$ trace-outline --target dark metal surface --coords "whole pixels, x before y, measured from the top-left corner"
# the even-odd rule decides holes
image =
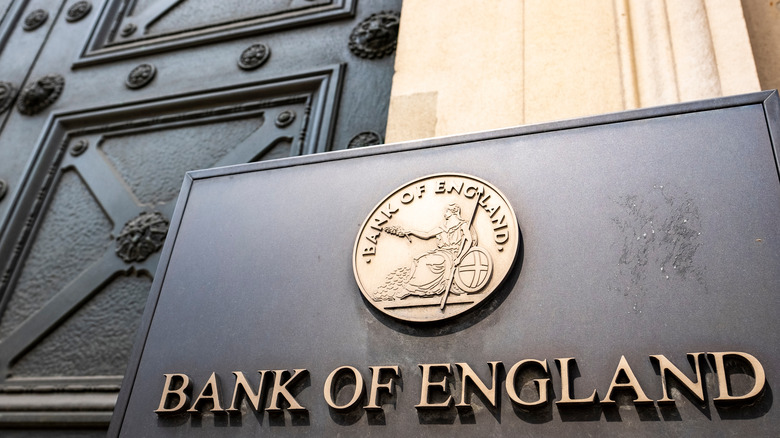
[[[234,1],[102,0],[0,0],[0,79],[6,84],[3,103],[14,110],[0,111],[0,178],[6,193],[0,204],[0,435],[6,436],[8,427],[23,427],[34,437],[42,426],[77,435],[79,427],[107,427],[159,255],[162,225],[170,219],[184,173],[189,170],[342,149],[356,133],[371,130],[384,135],[394,56],[371,60],[357,57],[349,49],[349,34],[364,18],[383,10],[400,11],[400,0],[361,2],[353,0]],[[244,71],[235,64],[244,50],[261,41],[274,50],[259,69]],[[45,10],[49,15],[35,30],[24,31],[25,20],[35,10]],[[136,26],[129,37],[121,37],[122,28]]]
[[[189,173],[178,202],[110,432],[111,436],[256,436],[271,432],[276,436],[647,436],[774,435],[780,423],[772,395],[780,372],[777,313],[780,308],[780,183],[776,150],[779,107],[776,93],[754,94],[492,132],[377,147]],[[362,222],[373,206],[393,189],[422,176],[442,172],[468,173],[488,181],[504,193],[516,212],[523,243],[516,266],[490,303],[455,320],[425,325],[400,322],[372,309],[361,295],[351,271],[352,246]],[[595,389],[602,401],[623,355],[649,399],[662,399],[660,379],[648,356],[662,354],[691,376],[685,353],[740,351],[756,356],[766,371],[767,386],[758,400],[733,410],[713,402],[719,389],[711,360],[704,364],[706,403],[701,407],[683,392],[673,392],[674,405],[635,405],[623,394],[615,407],[601,404],[570,410],[549,403],[534,411],[519,409],[509,400],[503,384],[506,370],[522,359],[546,360],[552,381],[550,399],[561,399],[560,371],[554,358],[576,357],[573,399],[586,397]],[[236,370],[257,378],[256,370],[301,368],[310,370],[296,397],[305,412],[216,414],[156,416],[166,373],[186,373],[199,392],[213,371],[220,377],[223,404],[228,405]],[[487,408],[483,397],[471,396],[471,407],[420,411],[421,364],[452,364],[451,394],[461,400],[455,363],[466,362],[485,381],[490,382],[489,361],[502,361],[498,408]],[[327,407],[322,388],[332,370],[351,365],[369,382],[369,366],[400,366],[398,394],[382,405],[382,410],[341,412]],[[749,389],[750,377],[731,379],[734,393]],[[337,403],[347,405],[349,393]]]

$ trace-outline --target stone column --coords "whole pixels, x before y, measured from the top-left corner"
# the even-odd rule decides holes
[[[761,90],[742,6],[739,0],[501,0],[486,2],[469,2],[462,0],[405,0],[403,5],[387,130],[386,143],[499,128],[742,93]]]
[[[742,4],[755,60],[755,64],[762,89],[780,89],[780,0],[743,0]]]

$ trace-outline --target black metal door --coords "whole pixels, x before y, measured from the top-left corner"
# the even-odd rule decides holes
[[[128,0],[122,1],[0,0],[3,15],[0,31],[0,261],[0,428],[21,426],[46,427],[107,426],[183,176],[185,171],[382,143],[389,97],[401,0],[265,0],[257,3],[238,0]],[[230,228],[229,216],[214,226]]]

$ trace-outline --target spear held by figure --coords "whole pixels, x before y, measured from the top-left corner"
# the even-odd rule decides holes
[[[460,235],[457,243],[458,249],[454,256],[448,277],[440,277],[434,270],[430,271],[438,277],[433,279],[429,278],[419,285],[421,293],[416,293],[412,283],[412,288],[404,286],[409,292],[399,298],[404,298],[411,294],[426,296],[431,295],[430,291],[431,285],[441,279],[445,286],[439,309],[443,311],[451,289],[455,273],[462,260],[463,255],[473,241],[470,229],[473,223],[483,193],[477,192],[472,214],[468,222],[461,218],[461,208],[456,204],[451,204],[445,211],[445,223],[441,226],[426,232],[411,230],[406,230],[398,226],[390,225],[383,227],[380,231],[399,237],[403,237],[411,242],[410,235],[425,240],[435,237],[441,237],[437,250],[430,251],[414,259],[416,267],[419,260],[431,257],[436,253],[447,252],[451,251],[452,239],[449,234],[458,228]],[[439,265],[439,258],[425,262],[431,266]],[[455,225],[447,223],[454,214],[457,221]],[[409,284],[415,278],[416,270],[412,269],[412,278],[405,281]]]
[[[459,250],[456,256],[457,260],[453,265],[450,274],[440,305],[440,310],[443,312],[453,282],[456,270],[462,260],[462,254],[466,248],[464,248],[467,240],[464,237],[461,241]],[[470,230],[477,212],[477,211],[482,194],[480,191],[477,195],[473,211],[468,223],[467,230]]]

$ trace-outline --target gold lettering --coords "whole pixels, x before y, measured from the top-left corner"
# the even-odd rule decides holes
[[[387,224],[387,219],[380,217],[376,217],[373,219],[375,223],[371,228],[378,230],[381,230],[382,224],[383,226],[386,222]]]
[[[450,182],[450,185],[447,191],[448,193],[452,193],[454,191],[459,194],[460,194],[463,187],[464,183],[463,181],[460,181],[460,185],[458,186],[457,187],[454,183]]]
[[[388,393],[392,396],[394,392],[395,383],[394,382],[394,377],[400,377],[400,370],[398,366],[371,366],[370,369],[372,373],[372,378],[368,405],[365,406],[365,409],[382,409],[378,402],[378,393],[379,389],[386,389]],[[394,375],[385,383],[379,383],[380,375],[383,371],[393,371]]]
[[[288,391],[287,386],[304,377],[309,371],[305,369],[295,369],[293,375],[284,383],[281,382],[282,376],[287,370],[273,370],[274,378],[274,383],[270,405],[266,410],[269,411],[281,411],[282,408],[279,407],[279,396],[283,397],[290,406],[287,410],[296,411],[301,411],[306,409],[298,403],[290,392]]]
[[[375,245],[377,244],[377,239],[379,238],[380,234],[381,233],[376,233],[378,234],[370,235],[370,234],[365,236],[368,241]]]
[[[496,205],[485,209],[491,218],[499,211],[500,207],[500,205]]]
[[[242,392],[250,402],[255,411],[259,411],[263,409],[261,405],[261,399],[263,395],[265,376],[268,371],[264,370],[257,370],[260,374],[260,382],[256,393],[252,390],[251,386],[242,372],[238,371],[233,372],[236,378],[236,382],[234,387],[232,399],[230,407],[225,411],[230,412],[238,412],[239,410],[237,404],[240,403],[240,396]]]
[[[437,194],[444,193],[445,191],[445,187],[446,181],[445,181],[441,180],[443,181],[438,181],[436,186],[435,193]]]
[[[376,254],[376,250],[375,246],[368,246],[363,249],[362,254],[364,257],[377,255]]]
[[[556,358],[555,360],[558,364],[560,370],[561,380],[561,399],[555,402],[558,405],[568,405],[593,403],[597,395],[596,389],[588,398],[578,399],[574,398],[573,389],[573,383],[569,376],[570,364],[575,364],[575,358]]]
[[[191,382],[189,378],[186,374],[163,374],[166,380],[158,408],[153,412],[160,414],[181,412],[186,408],[187,398],[185,391],[189,389]],[[168,397],[175,394],[178,398],[178,403],[174,406],[169,408],[165,408],[168,403]],[[173,378],[178,378],[182,380],[181,386],[175,389],[172,388]]]
[[[448,394],[447,381],[446,375],[441,381],[433,382],[430,381],[431,369],[445,369],[447,374],[451,374],[451,368],[450,364],[420,364],[418,365],[422,370],[421,400],[419,404],[414,406],[418,409],[429,408],[448,408],[452,403],[453,399],[450,394],[445,401],[437,403],[429,403],[429,391],[430,387],[439,387],[443,393]]]
[[[387,219],[391,219],[393,215],[393,214],[397,213],[399,209],[397,208],[393,209],[389,202],[386,209],[380,209],[380,213],[382,213]]]
[[[687,356],[692,359],[694,364],[697,383],[691,380],[671,362],[663,355],[650,355],[651,360],[655,360],[658,363],[662,385],[663,397],[657,401],[661,403],[675,402],[669,396],[666,379],[667,371],[680,383],[693,393],[697,397],[700,402],[704,402],[704,397],[703,382],[701,378],[700,367],[700,356],[705,353],[688,353]]]
[[[504,232],[500,232],[502,233],[497,233],[494,235],[494,239],[495,243],[500,245],[505,243],[508,241],[509,237],[508,233]]]
[[[363,395],[364,391],[364,384],[362,376],[356,368],[349,366],[341,366],[330,373],[325,382],[323,392],[326,403],[332,408],[336,410],[348,410],[355,406]],[[338,405],[334,399],[338,392],[342,388],[335,388],[333,387],[336,376],[345,371],[351,372],[355,381],[355,390],[353,396],[349,402],[343,405]]]
[[[224,412],[219,401],[219,396],[218,383],[216,373],[212,372],[211,375],[198,396],[187,411],[188,412],[193,413],[198,412],[198,405],[203,401],[207,399],[212,401],[213,405],[211,412]]]
[[[477,195],[481,196],[484,192],[484,187],[480,186],[469,186],[465,189],[464,193],[465,197],[470,199]]]
[[[471,381],[477,388],[487,399],[491,406],[496,407],[496,383],[497,377],[496,366],[502,363],[498,361],[488,362],[490,366],[492,379],[491,387],[489,389],[467,363],[456,363],[455,365],[459,368],[461,376],[461,399],[460,403],[456,404],[456,407],[466,407],[470,406],[470,400],[467,400],[466,389],[468,381]]]
[[[404,192],[401,196],[401,200],[402,204],[407,204],[411,203],[414,199],[414,194],[410,192]]]
[[[422,184],[417,187],[417,195],[420,199],[425,191],[425,184]]]
[[[732,403],[738,401],[747,401],[759,396],[764,389],[766,382],[766,377],[763,367],[755,357],[747,353],[733,352],[724,352],[708,353],[715,359],[716,373],[718,377],[719,396],[712,400],[717,403]],[[738,396],[729,394],[728,387],[728,377],[726,371],[724,358],[730,356],[739,357],[747,361],[752,368],[754,376],[754,383],[753,388],[744,395]]]
[[[539,399],[534,402],[527,402],[521,399],[517,391],[516,382],[518,371],[525,366],[538,365],[543,369],[545,373],[549,375],[546,361],[527,359],[516,363],[511,367],[507,375],[505,384],[508,395],[513,402],[524,407],[535,407],[548,403],[548,397],[547,388],[550,377],[532,380],[536,384],[539,395]]]
[[[481,197],[479,201],[478,200],[479,205],[483,207],[483,209],[487,210],[488,206],[487,207],[487,202],[490,198],[491,196],[489,193],[488,195]]]
[[[601,401],[602,404],[613,404],[616,402],[612,398],[612,394],[613,390],[618,388],[623,389],[629,389],[633,390],[636,396],[633,401],[636,403],[652,403],[652,400],[647,397],[638,382],[633,372],[627,362],[626,357],[622,355],[604,400]],[[625,376],[629,383],[617,383],[621,373]]]

